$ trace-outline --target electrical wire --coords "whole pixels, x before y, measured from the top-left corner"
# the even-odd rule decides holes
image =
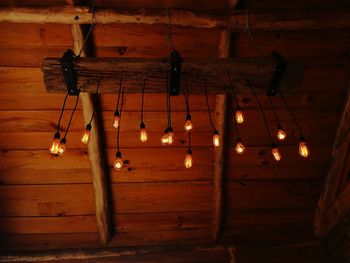
[[[75,112],[78,104],[78,102],[80,91],[76,97],[76,101],[73,109],[68,123],[67,126],[65,133],[63,138],[66,138],[67,134],[68,134],[71,123]]]
[[[233,118],[234,125],[237,135],[238,138],[241,138],[237,122],[235,118],[234,109],[232,103],[231,106],[232,111],[231,109],[231,111]]]
[[[90,120],[89,123],[90,125],[92,123],[96,110],[96,103],[94,106],[94,109]],[[97,83],[96,90],[95,94],[97,95],[98,94],[100,82],[102,80],[99,79]]]
[[[205,94],[207,107],[210,123],[215,133],[216,131],[217,133],[217,130],[214,125],[212,120],[210,108],[209,103],[208,97],[207,84],[207,80],[205,77],[204,81],[205,87]]]
[[[144,111],[144,96],[145,90],[147,79],[145,79],[143,84],[142,93],[141,109],[141,123],[143,123]]]
[[[118,96],[117,101],[116,108],[116,112],[120,111],[119,110],[119,103],[122,89],[123,73],[123,71],[121,71],[119,86]]]
[[[286,100],[283,95],[281,91],[279,91],[279,94],[282,100],[286,106],[286,107],[290,114],[293,120],[299,131],[300,137],[303,137],[302,129],[301,128],[292,111]]]
[[[57,131],[57,133],[59,133],[61,121],[65,107],[68,96],[68,94],[69,96],[68,91],[64,99],[61,111],[60,116],[58,120]]]
[[[281,126],[278,115],[277,114],[277,113],[272,100],[271,97],[272,96],[267,96],[271,106],[272,110],[274,114],[275,119],[277,123],[277,127],[280,128]]]
[[[167,73],[166,84],[166,97],[167,113],[168,124],[167,128],[171,127],[172,123],[171,116],[171,105],[170,96],[169,79],[169,73]]]
[[[122,116],[122,112],[124,101],[124,91],[125,87],[124,86],[122,87],[121,102],[120,113],[119,117],[120,115],[120,121]],[[119,144],[120,138],[120,128],[121,126],[120,123],[117,129],[117,151],[120,152],[120,142]]]
[[[189,91],[186,78],[184,76],[184,84],[183,93],[186,105],[187,116],[188,115],[190,115],[189,99]]]

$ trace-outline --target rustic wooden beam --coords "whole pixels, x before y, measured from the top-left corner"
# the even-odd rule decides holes
[[[330,29],[339,29],[350,28],[350,11],[343,9],[336,9],[332,10],[301,10],[295,11],[261,12],[249,11],[249,23],[251,28],[256,31],[295,30]],[[59,6],[53,7],[6,7],[0,8],[0,22],[25,23],[43,23],[78,24],[87,24],[91,23],[91,14],[88,7]],[[246,11],[232,11],[229,23],[227,23],[226,16],[220,16],[190,11],[173,9],[172,14],[172,21],[173,25],[200,28],[224,28],[228,27],[230,31],[242,31],[246,25]],[[168,20],[167,11],[158,9],[138,9],[134,10],[112,9],[100,9],[96,8],[93,22],[99,24],[123,23],[146,24],[167,24]]]
[[[99,129],[100,122],[96,113],[92,122],[91,136],[88,145],[89,158],[91,165],[92,180],[93,184],[95,197],[96,217],[97,227],[99,240],[104,246],[110,241],[112,235],[111,232],[110,213],[108,196],[107,177],[108,175],[105,168],[105,162],[103,156],[103,151],[101,145],[101,135]],[[82,91],[79,96],[81,102],[83,115],[85,124],[89,122],[96,106],[93,95]],[[72,24],[73,48],[74,54],[78,54],[83,47],[83,34],[79,24]],[[84,50],[80,56],[85,56]]]
[[[122,71],[124,72],[125,93],[138,93],[142,92],[142,81],[147,78],[148,82],[146,93],[165,93],[166,74],[169,70],[169,63],[167,59],[111,58],[82,58],[74,63],[78,81],[78,85],[81,91],[91,93],[95,92],[95,86],[98,80],[101,79],[100,93],[116,93],[118,88],[116,83],[119,78]],[[204,94],[204,77],[206,77],[208,84],[208,92],[214,94],[230,94],[231,90],[228,86],[228,80],[227,71],[230,71],[233,79],[235,88],[237,92],[247,92],[249,88],[241,77],[240,72],[247,78],[248,78],[254,87],[261,90],[265,93],[271,82],[272,75],[276,68],[276,62],[271,58],[264,60],[257,58],[238,58],[234,59],[193,59],[185,60],[183,64],[183,73],[190,84],[189,87],[191,94]],[[45,58],[42,63],[41,68],[44,74],[44,80],[46,87],[49,92],[65,92],[65,86],[60,64],[60,59],[56,58]],[[303,66],[299,64],[290,64],[279,87],[285,92],[295,91],[300,87],[303,77]]]
[[[348,185],[343,189],[338,188],[343,177],[347,178],[350,172],[350,87],[348,93],[348,97],[333,145],[333,158],[331,166],[327,176],[324,189],[320,197],[317,207],[314,225],[316,235],[322,238],[326,237],[331,230],[345,217],[350,213],[350,185]]]

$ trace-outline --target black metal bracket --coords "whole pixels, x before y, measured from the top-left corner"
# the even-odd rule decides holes
[[[281,82],[285,72],[288,64],[287,62],[282,56],[275,52],[273,52],[271,56],[275,60],[276,64],[276,68],[272,76],[272,79],[267,91],[267,96],[273,96],[277,94],[278,90],[280,87]]]
[[[79,94],[79,90],[77,86],[77,80],[76,73],[74,69],[74,65],[73,62],[77,57],[71,49],[68,49],[63,55],[60,61],[62,71],[63,75],[66,85],[67,91],[69,95],[76,96]]]
[[[175,50],[173,50],[170,55],[170,83],[169,94],[172,96],[176,96],[180,94],[181,77],[182,63],[182,59],[179,53]]]

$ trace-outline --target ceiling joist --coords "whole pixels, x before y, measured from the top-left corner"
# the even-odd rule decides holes
[[[96,9],[94,15],[94,21],[88,7],[62,6],[54,7],[6,7],[0,8],[0,22],[25,23],[37,23],[82,24],[89,24],[92,22],[98,24],[123,24],[127,23],[140,24],[168,24],[168,18],[167,11],[158,9],[137,9],[133,10],[117,9]],[[263,31],[288,30],[334,29],[350,28],[350,12],[346,10],[335,9],[326,11],[308,10],[269,12],[249,12],[249,25],[251,29]],[[243,11],[232,11],[228,23],[226,15],[214,15],[206,13],[193,12],[185,10],[174,9],[172,12],[172,24],[176,26],[185,26],[197,28],[224,28],[228,27],[230,31],[241,31],[246,28],[247,12]]]

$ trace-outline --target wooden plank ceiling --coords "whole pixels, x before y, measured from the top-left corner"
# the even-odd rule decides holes
[[[17,250],[98,247],[94,197],[90,167],[86,146],[79,141],[84,126],[83,116],[79,105],[67,139],[67,151],[62,158],[51,157],[48,150],[56,125],[64,95],[46,93],[39,67],[44,57],[60,57],[73,43],[70,26],[55,24],[23,24],[1,23],[0,28],[0,164],[0,250]],[[253,32],[256,40],[265,56],[276,50],[290,61],[303,62],[306,66],[305,76],[301,89],[286,97],[302,127],[311,149],[310,159],[302,160],[297,153],[298,131],[280,98],[273,99],[282,123],[288,133],[288,140],[280,148],[284,159],[277,163],[272,160],[269,143],[258,107],[251,94],[239,94],[239,100],[246,115],[246,121],[240,127],[241,136],[248,147],[246,153],[240,156],[234,155],[235,136],[231,125],[229,132],[224,204],[225,210],[223,240],[240,245],[274,244],[315,241],[312,224],[318,196],[331,159],[331,148],[342,110],[349,74],[349,62],[350,30],[299,30],[295,31]],[[114,229],[117,233],[109,246],[119,246],[210,242],[213,199],[213,177],[214,169],[210,127],[204,97],[199,95],[190,96],[190,104],[195,128],[192,139],[194,164],[193,169],[185,169],[182,162],[186,152],[187,136],[182,130],[186,112],[182,96],[172,98],[173,124],[176,134],[175,144],[169,148],[160,146],[159,139],[166,125],[166,103],[164,94],[147,94],[145,98],[145,119],[150,135],[149,143],[143,144],[138,141],[140,94],[130,94],[125,97],[125,109],[120,137],[123,154],[130,162],[127,169],[120,171],[109,170],[112,192]],[[169,51],[167,44],[167,27],[163,25],[113,25],[96,25],[94,33],[95,55],[99,57],[122,57],[155,58],[167,56]],[[221,30],[174,27],[174,45],[184,57],[217,58]],[[160,1],[109,1],[96,1],[98,7],[163,8],[170,5],[195,11],[199,10],[220,14],[225,12],[225,1]],[[306,8],[349,7],[348,1],[310,1],[242,0],[238,7],[263,10]],[[103,93],[100,97],[105,141],[109,167],[114,162],[116,134],[112,124],[117,95]],[[238,31],[232,38],[232,57],[258,57],[254,47],[246,33]],[[276,129],[270,105],[264,96],[260,96],[272,130]],[[0,5],[46,5],[45,1],[15,1],[5,0]],[[209,96],[210,107],[215,110],[215,96]],[[69,117],[68,111],[62,120],[64,130]],[[68,100],[68,109],[73,109],[74,99]],[[54,0],[55,5],[65,5],[66,1]]]

